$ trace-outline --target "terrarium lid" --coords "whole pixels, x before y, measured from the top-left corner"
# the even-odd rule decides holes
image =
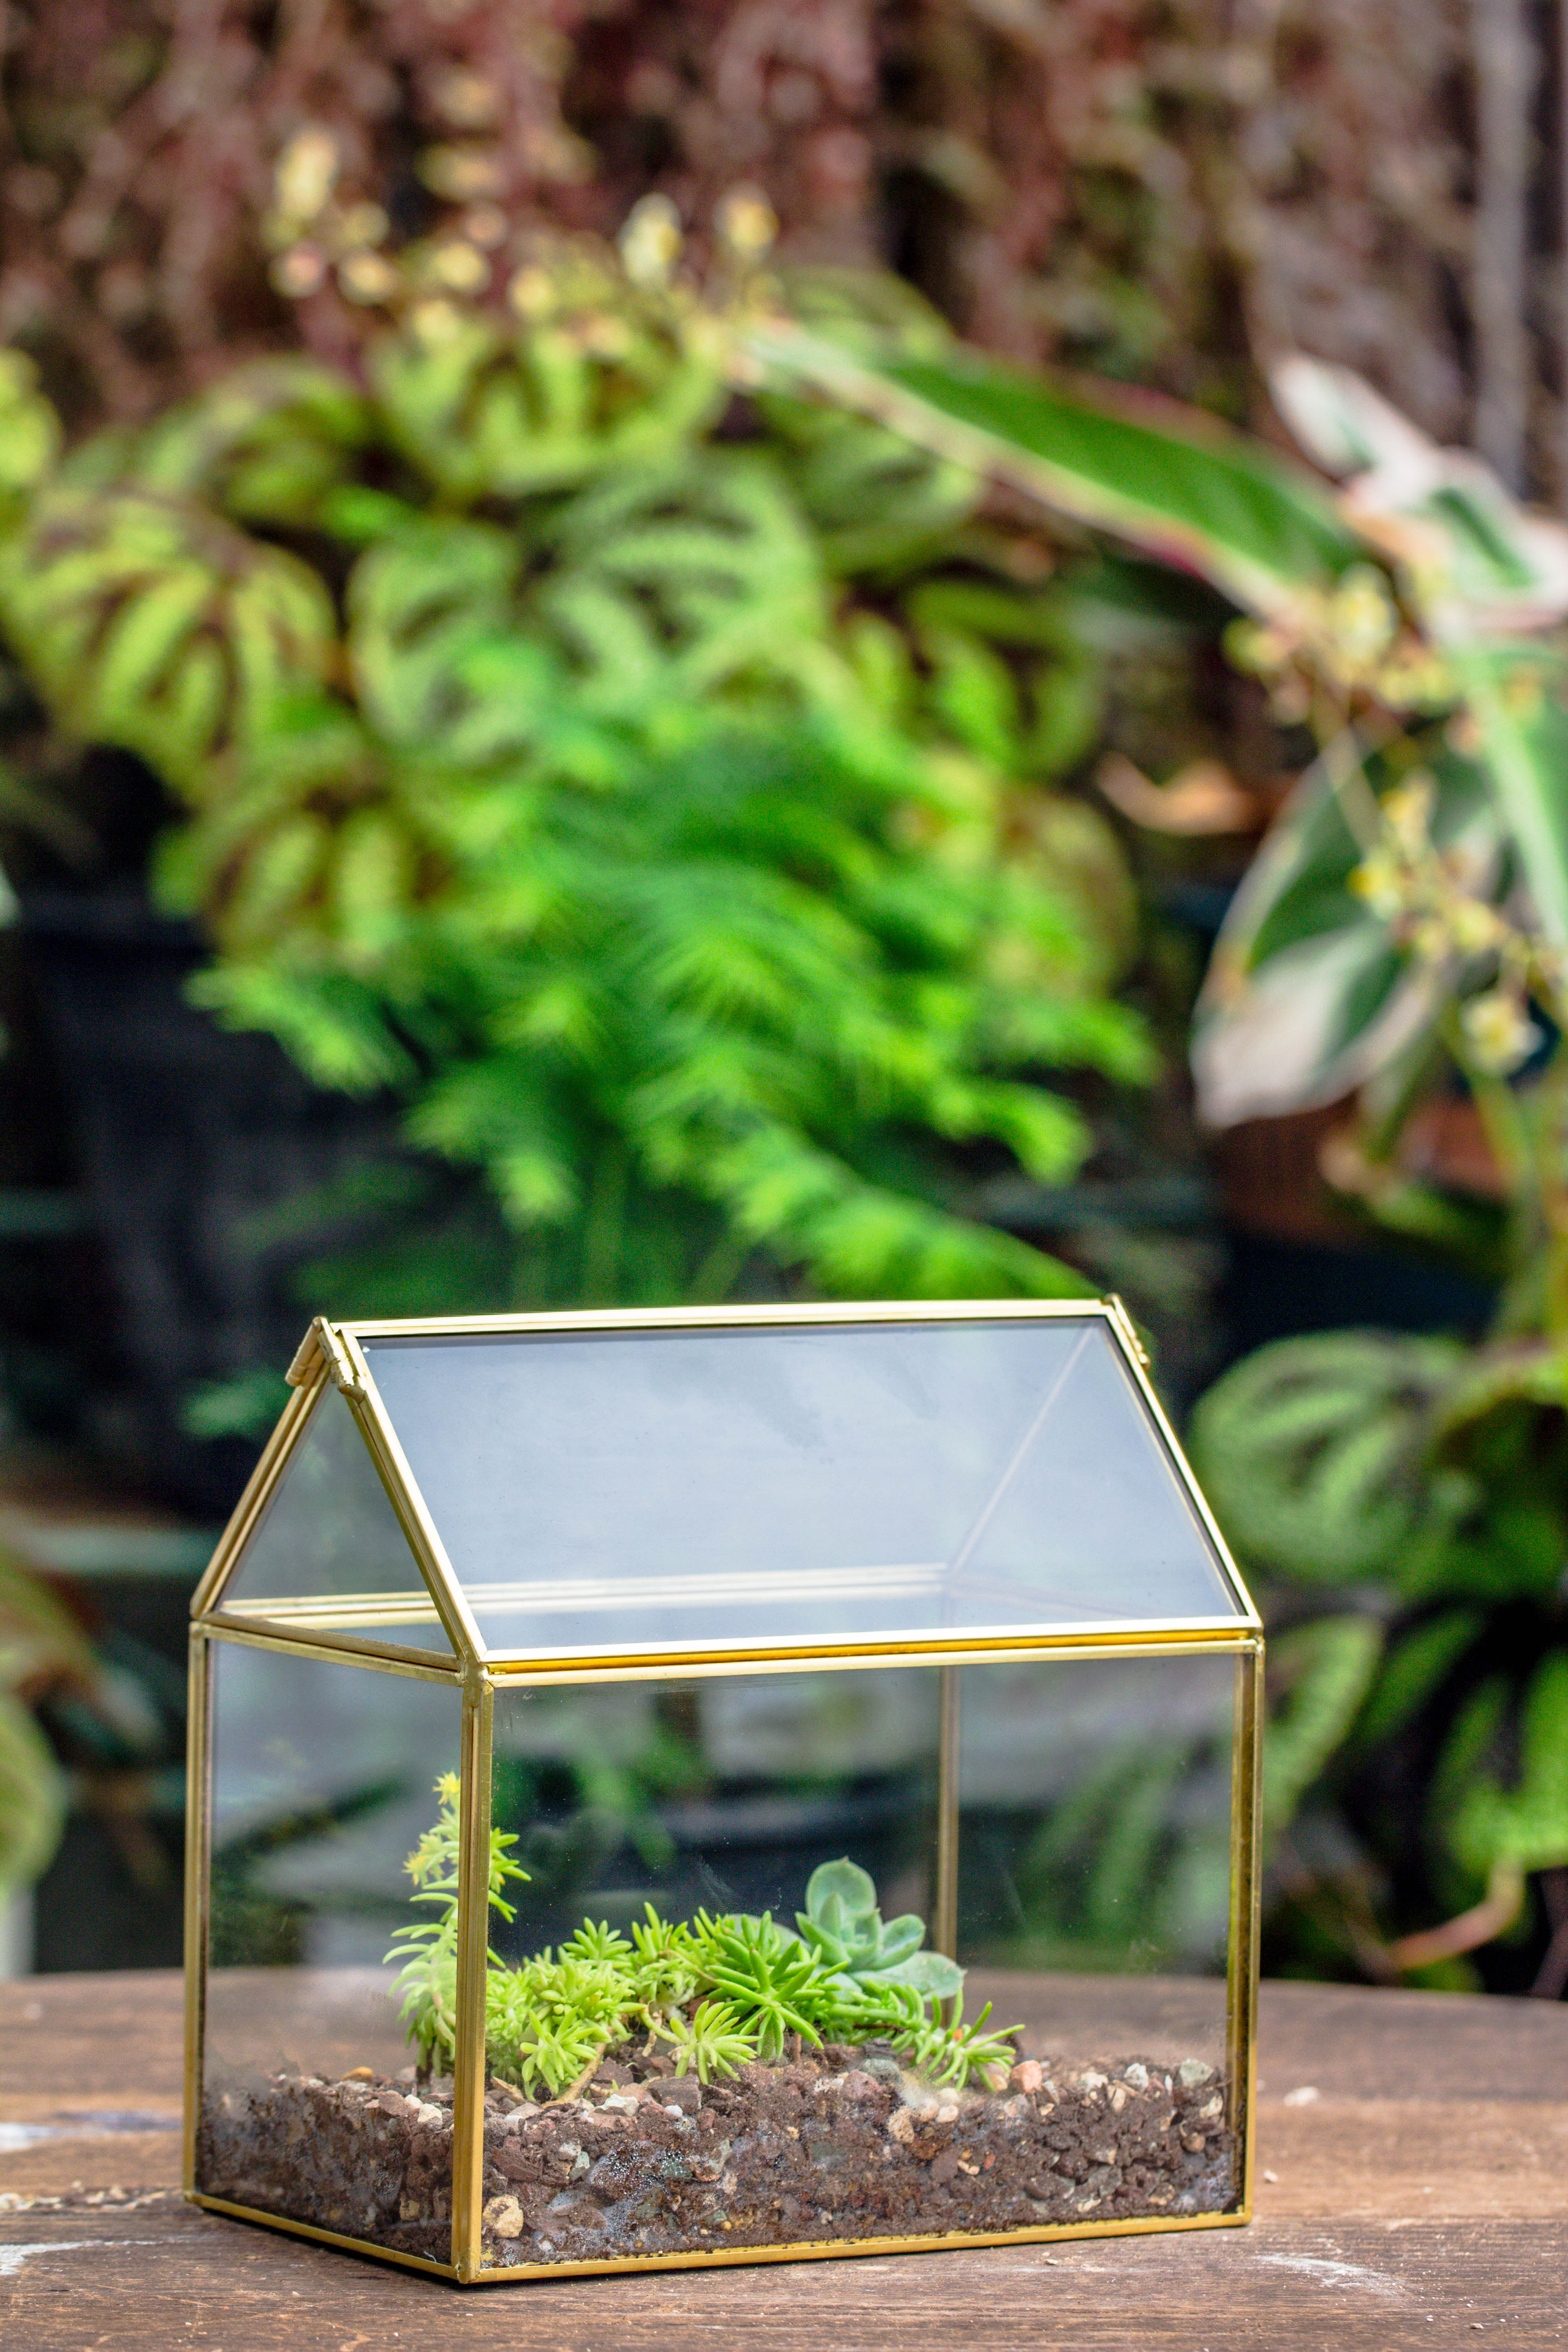
[[[1115,1301],[673,1311],[315,1326],[292,1374],[306,1383],[237,1518],[195,1601],[198,1612],[501,1662],[736,1659],[1108,1633],[1236,1632],[1257,1620],[1142,1371],[1132,1329]]]

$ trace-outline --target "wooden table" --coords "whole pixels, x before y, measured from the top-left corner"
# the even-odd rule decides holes
[[[743,2345],[755,2352],[944,2352],[951,2347],[1036,2352],[1215,2352],[1459,2347],[1493,2336],[1513,2347],[1568,2344],[1568,2005],[1279,1984],[1263,1990],[1258,2219],[1246,2230],[1032,2245],[955,2253],[583,2280],[468,2292],[185,2207],[177,2191],[180,2055],[178,1979],[153,1973],[31,1979],[6,1987],[6,2032],[0,2048],[0,2346],[12,2352],[197,2347],[207,2352],[389,2352],[389,2347],[521,2347],[521,2352],[660,2352]]]

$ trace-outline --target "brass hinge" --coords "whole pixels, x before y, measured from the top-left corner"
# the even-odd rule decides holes
[[[285,1374],[288,1384],[296,1388],[308,1387],[314,1381],[322,1356],[316,1325],[313,1321],[298,1349]]]
[[[1151,1370],[1151,1358],[1139,1331],[1121,1297],[1116,1294],[1108,1294],[1104,1301],[1136,1360],[1145,1371]]]
[[[307,1386],[315,1379],[319,1363],[323,1362],[335,1386],[349,1398],[363,1400],[366,1392],[364,1384],[339,1334],[324,1316],[317,1316],[295,1356],[286,1376],[291,1386]]]

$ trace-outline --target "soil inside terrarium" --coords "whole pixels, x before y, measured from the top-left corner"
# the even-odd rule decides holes
[[[910,2074],[888,2050],[828,2044],[703,2085],[660,2055],[622,2051],[576,2096],[542,2106],[498,2084],[486,2097],[483,2248],[487,2266],[555,2264],[871,2238],[924,2237],[1225,2211],[1237,2203],[1236,2156],[1226,2081],[1205,2061],[1023,2059],[995,2092],[942,2090]],[[450,2259],[452,2099],[450,2083],[421,2089],[410,2069],[394,2081],[362,2069],[338,2081],[285,2072],[210,2083],[201,2127],[198,2178],[205,2193],[441,2263]]]

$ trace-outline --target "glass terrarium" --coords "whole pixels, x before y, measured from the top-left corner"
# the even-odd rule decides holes
[[[473,2282],[1233,2223],[1248,2213],[1260,1625],[1147,1382],[1135,1331],[1115,1302],[752,1308],[313,1326],[289,1373],[295,1391],[194,1602],[186,2185],[198,2202]]]

